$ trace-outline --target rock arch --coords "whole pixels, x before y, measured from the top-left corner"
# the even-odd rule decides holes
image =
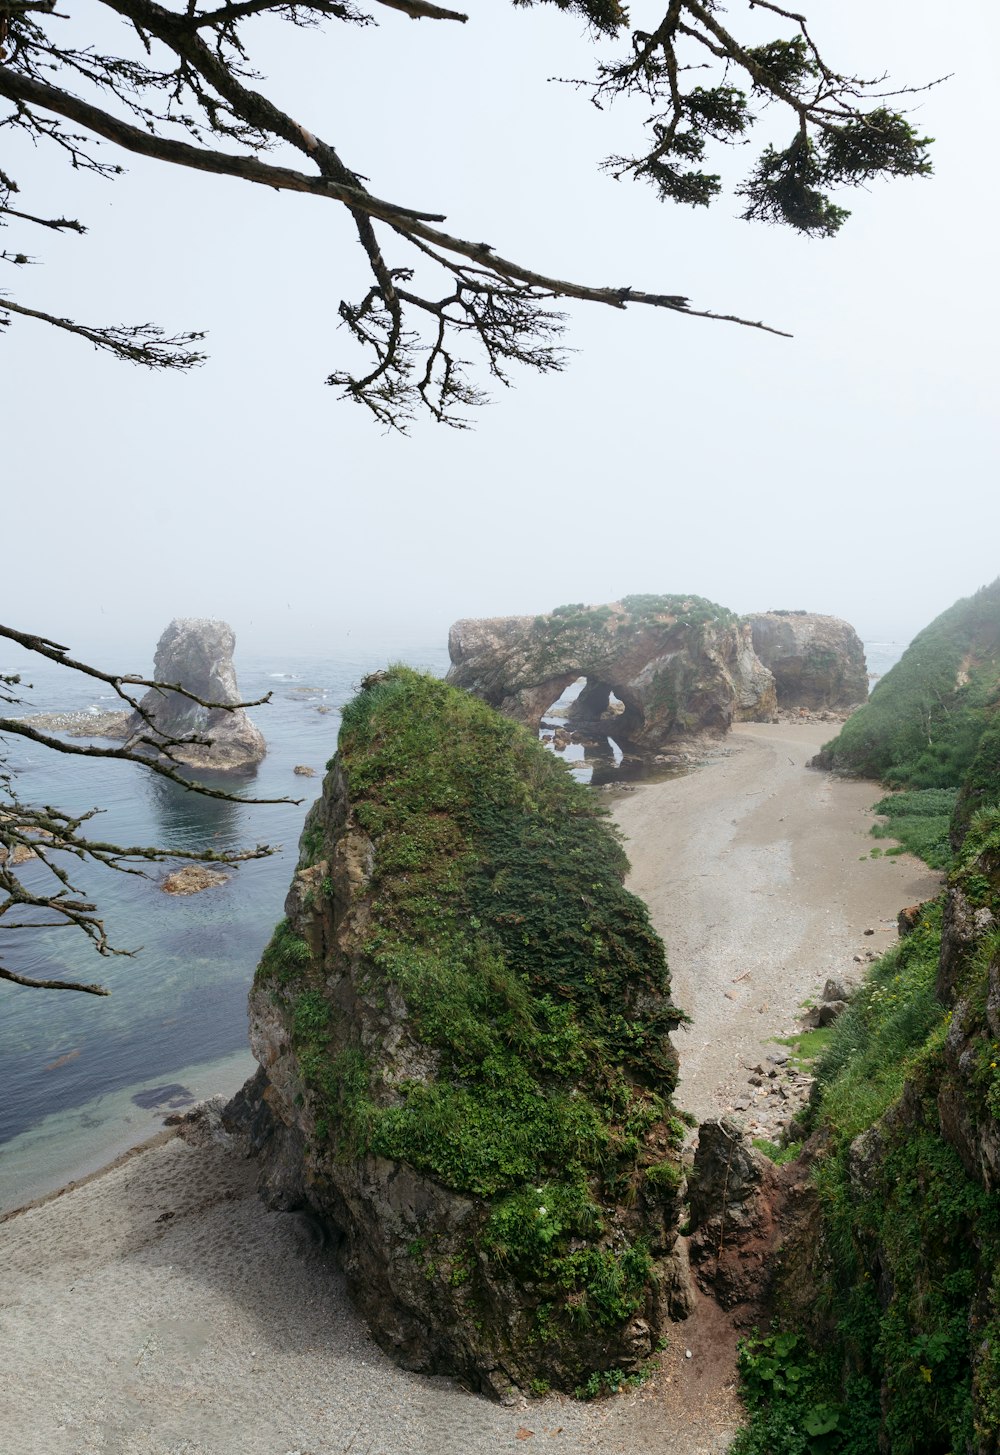
[[[579,676],[588,679],[570,719],[575,727],[606,706],[611,692],[625,705],[616,732],[638,751],[651,752],[678,738],[702,732],[725,733],[734,721],[773,716],[776,706],[774,679],[754,655],[749,626],[723,607],[699,597],[644,596],[596,607],[578,605],[560,608],[545,616],[462,620],[453,625],[448,642],[452,664],[447,680],[480,696],[506,714],[536,731],[546,711]]]

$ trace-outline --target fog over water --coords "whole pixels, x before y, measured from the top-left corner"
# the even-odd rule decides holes
[[[330,25],[328,35],[261,21],[263,86],[370,178],[372,190],[447,212],[448,226],[561,276],[688,293],[694,306],[763,319],[795,334],[791,339],[651,310],[569,305],[568,369],[548,379],[520,372],[465,433],[418,421],[409,440],[387,435],[322,381],[352,356],[336,307],[365,290],[364,261],[339,208],[127,157],[125,177],[103,184],[10,142],[10,168],[31,179],[33,208],[81,215],[88,236],[31,238],[43,264],[4,279],[26,303],[94,321],[155,318],[169,328],[207,327],[210,363],[182,377],[147,375],[29,320],[17,320],[0,343],[6,422],[2,472],[5,612],[20,624],[131,666],[148,663],[158,633],[174,614],[222,616],[235,624],[241,650],[330,652],[374,631],[440,641],[455,617],[528,612],[644,591],[694,591],[741,611],[798,606],[848,617],[865,637],[905,640],[943,608],[997,574],[995,197],[986,185],[992,62],[1000,36],[996,7],[977,2],[953,28],[929,0],[821,1],[809,8],[812,30],[839,66],[912,84],[952,77],[913,100],[915,125],[934,136],[934,178],[876,185],[838,198],[854,211],[839,238],[820,242],[740,221],[732,187],[749,167],[752,151],[738,147],[717,159],[728,191],[709,211],[659,205],[650,189],[601,176],[599,160],[634,141],[637,113],[596,111],[581,94],[548,78],[590,74],[596,56],[578,20],[548,8],[481,7],[466,26],[422,24],[388,12],[377,29]],[[771,35],[775,18],[734,5],[732,22]],[[88,38],[116,45],[119,28]]]

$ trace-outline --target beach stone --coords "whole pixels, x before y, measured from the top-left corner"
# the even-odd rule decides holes
[[[826,1002],[839,1001],[846,1001],[850,995],[850,989],[845,981],[836,977],[831,977],[826,980],[821,998]]]
[[[254,770],[266,754],[265,738],[243,710],[218,706],[207,708],[180,693],[150,689],[141,700],[141,707],[153,726],[138,713],[133,713],[127,724],[128,745],[143,753],[153,751],[138,739],[207,738],[209,742],[184,744],[171,749],[173,760],[185,766],[209,771],[243,773]],[[160,637],[155,654],[154,677],[158,681],[183,687],[207,703],[232,704],[241,701],[234,667],[235,633],[227,623],[215,620],[179,618],[172,621]]]
[[[316,777],[316,770],[310,766],[304,765],[297,765],[292,769],[295,775],[306,777]]]

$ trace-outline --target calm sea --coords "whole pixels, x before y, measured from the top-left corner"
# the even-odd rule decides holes
[[[104,812],[89,825],[90,836],[131,846],[240,848],[265,843],[280,847],[271,857],[238,865],[226,885],[190,897],[171,896],[157,886],[167,869],[153,865],[149,880],[83,864],[74,870],[77,885],[98,901],[114,945],[139,952],[134,958],[101,958],[74,929],[6,932],[0,940],[7,963],[28,975],[97,981],[112,989],[109,998],[0,985],[0,1046],[6,1091],[0,1102],[0,1210],[16,1206],[95,1169],[161,1126],[164,1112],[193,1098],[235,1091],[255,1067],[247,1049],[247,994],[258,957],[283,909],[305,813],[319,792],[327,761],[335,751],[340,709],[366,673],[397,659],[442,675],[449,662],[441,644],[408,650],[377,644],[333,659],[237,659],[240,691],[247,700],[272,692],[272,702],[251,712],[268,741],[268,756],[243,791],[258,796],[303,798],[300,804],[256,805],[221,802],[197,796],[132,765],[60,756],[18,739],[6,740],[22,799],[76,811],[100,805]],[[46,663],[39,664],[0,645],[0,671],[18,671],[33,684],[24,711],[112,710],[117,700],[94,690],[101,685]],[[46,871],[27,863],[21,872],[43,885]],[[296,764],[314,768],[316,778],[294,775]]]
[[[283,909],[304,816],[319,791],[326,762],[335,751],[340,706],[352,696],[364,674],[394,659],[443,675],[448,663],[444,645],[413,649],[375,644],[335,658],[237,660],[241,694],[252,699],[271,691],[272,701],[252,713],[268,740],[268,755],[245,791],[264,797],[302,797],[304,802],[273,805],[236,804],[201,798],[132,765],[64,757],[15,739],[7,742],[22,798],[80,812],[99,804],[103,811],[90,827],[91,836],[128,845],[234,848],[266,843],[280,847],[271,857],[235,867],[226,885],[187,898],[164,894],[157,883],[167,870],[154,866],[148,880],[81,864],[75,872],[77,886],[98,901],[114,944],[138,952],[133,958],[100,958],[73,929],[7,932],[0,943],[8,962],[30,975],[99,981],[113,990],[109,998],[0,985],[0,1045],[6,1091],[0,1102],[0,1211],[17,1206],[98,1168],[160,1127],[165,1112],[214,1093],[233,1094],[255,1067],[247,1049],[247,995],[258,957]],[[91,682],[47,664],[36,665],[0,647],[0,671],[22,671],[33,685],[26,711],[108,710],[116,705]],[[866,643],[870,670],[882,674],[898,659],[904,644]],[[314,768],[315,779],[293,774],[296,764]],[[44,870],[27,864],[22,870],[44,883]]]

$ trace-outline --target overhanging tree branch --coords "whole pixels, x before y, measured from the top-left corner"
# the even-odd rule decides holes
[[[8,764],[3,739],[14,736],[60,754],[131,762],[200,796],[253,804],[298,802],[228,793],[187,779],[173,757],[174,750],[195,744],[211,746],[211,738],[191,733],[181,737],[156,729],[137,696],[127,687],[143,687],[183,695],[204,708],[236,711],[253,703],[213,703],[177,684],[107,672],[69,656],[68,649],[38,635],[0,626],[0,636],[49,661],[107,683],[151,728],[121,747],[107,748],[62,740],[23,717],[0,717],[0,979],[31,988],[76,990],[101,995],[109,993],[100,985],[26,975],[5,963],[11,951],[6,932],[67,926],[83,933],[101,956],[130,956],[136,952],[112,945],[97,907],[73,882],[66,861],[88,862],[122,873],[148,877],[147,866],[174,860],[229,865],[266,857],[274,851],[268,844],[230,851],[119,844],[88,835],[85,826],[101,811],[95,808],[74,815],[51,805],[26,804],[15,790],[15,772]],[[0,673],[0,701],[20,706],[20,675]],[[21,867],[26,862],[43,869],[49,881],[39,886],[35,872],[28,883]]]
[[[0,92],[15,108],[1,123],[58,148],[73,164],[109,177],[121,169],[87,149],[95,139],[151,159],[339,203],[347,210],[373,278],[360,302],[340,301],[340,319],[368,356],[367,368],[334,370],[327,380],[389,427],[404,428],[417,409],[426,407],[441,422],[464,426],[463,408],[484,399],[456,348],[473,341],[493,378],[507,384],[513,363],[547,372],[560,366],[556,340],[564,320],[547,305],[565,299],[625,308],[630,302],[788,336],[767,323],[708,308],[694,309],[680,292],[581,284],[506,258],[489,245],[442,230],[444,214],[398,204],[375,195],[330,144],[252,85],[249,27],[262,15],[300,25],[371,20],[349,0],[240,0],[199,10],[196,0],[93,0],[130,24],[140,50],[108,56],[59,42],[60,16],[18,0],[0,0],[0,21],[7,29],[7,63],[0,67]],[[739,189],[747,218],[782,223],[810,236],[832,237],[849,214],[831,199],[831,188],[863,184],[876,177],[928,175],[927,143],[889,103],[900,97],[826,63],[802,15],[769,0],[759,2],[787,31],[761,46],[742,43],[709,0],[673,0],[645,6],[652,19],[640,29],[617,0],[547,0],[586,19],[596,35],[631,43],[620,61],[600,60],[590,91],[602,108],[623,97],[642,97],[651,108],[644,145],[631,156],[612,156],[604,164],[613,175],[651,182],[661,199],[704,207],[721,193],[721,178],[706,167],[709,148],[746,142],[762,108],[777,103],[793,122],[792,140],[784,150],[768,145]],[[0,300],[0,323],[17,313],[40,319],[138,362],[177,367],[194,333],[154,341],[146,324],[137,330],[93,328]],[[380,7],[416,19],[466,21],[464,13],[420,0],[374,0]],[[260,153],[277,146],[292,148],[308,165],[306,170],[269,162]],[[19,215],[9,204],[17,184],[0,173],[0,224]],[[706,66],[717,74],[701,84]]]

